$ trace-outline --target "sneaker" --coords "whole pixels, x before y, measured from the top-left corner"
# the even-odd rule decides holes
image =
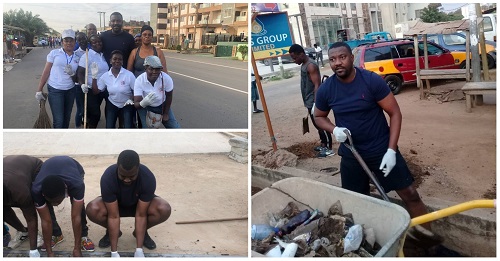
[[[9,243],[11,240],[11,234],[8,232],[4,234],[3,237],[3,245],[4,247],[8,247]]]
[[[320,146],[316,146],[314,149],[314,151],[318,151],[318,152],[322,150],[324,147]]]
[[[107,230],[106,229],[106,234],[100,239],[99,243],[99,247],[101,248],[105,248],[109,247],[111,243],[110,242],[109,234]],[[122,233],[120,229],[119,233],[119,237],[121,237]]]
[[[252,111],[254,112],[252,113],[259,113],[263,112],[263,110],[257,109],[256,109]]]
[[[317,155],[318,159],[319,158],[327,157],[332,156],[336,154],[330,149],[327,149],[325,146]]]
[[[8,248],[14,249],[18,247],[22,244],[22,242],[26,241],[28,238],[28,232],[24,232],[18,231],[14,237],[15,238],[12,238],[8,244]]]
[[[156,245],[154,241],[152,240],[147,231],[146,231],[143,243],[143,246],[149,249],[150,250],[152,250],[156,248]],[[135,231],[134,229],[133,235],[135,238]]]
[[[92,252],[96,249],[95,248],[94,244],[90,238],[86,237],[81,237],[81,250],[84,251]]]
[[[57,245],[63,241],[64,241],[64,237],[62,234],[58,236],[52,236],[51,241],[51,248],[53,248]],[[41,249],[41,251],[46,251],[46,250],[45,243]]]

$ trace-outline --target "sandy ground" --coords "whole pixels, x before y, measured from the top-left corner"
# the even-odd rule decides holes
[[[211,154],[195,154],[151,155],[141,156],[141,162],[150,168],[156,177],[157,183],[156,194],[167,200],[172,205],[172,215],[167,221],[149,230],[149,233],[158,246],[155,250],[144,249],[146,254],[156,253],[173,255],[232,256],[248,256],[248,224],[247,220],[178,225],[174,222],[183,221],[244,217],[248,216],[248,164],[241,164],[229,159],[226,153]],[[116,162],[117,156],[76,156],[75,159],[80,162],[86,171],[85,180],[86,186],[85,201],[88,202],[100,195],[99,181],[104,169]],[[66,239],[53,250],[57,251],[72,251],[73,239],[70,217],[70,203],[68,198],[63,203],[55,209],[57,218]],[[120,221],[123,234],[119,240],[118,251],[129,252],[135,251],[135,239],[132,235],[134,218],[125,218]],[[89,221],[89,236],[96,245],[96,251],[109,252],[109,248],[102,249],[97,246],[98,242],[105,232],[103,228]],[[29,242],[24,242],[18,250],[28,250]],[[22,214],[16,209],[18,216],[24,222]]]
[[[419,92],[415,85],[404,86],[402,93],[395,95],[403,115],[403,123],[398,145],[409,163],[414,174],[421,182],[418,189],[424,201],[427,196],[459,203],[486,197],[496,199],[496,106],[490,104],[474,107],[472,113],[465,113],[465,100],[457,100],[449,102],[438,102],[434,96],[426,100],[419,100]],[[302,158],[298,160],[297,168],[317,172],[326,168],[338,168],[340,159],[338,155],[322,159],[314,158],[313,146],[319,145],[319,136],[310,122],[311,133],[302,134],[302,119],[306,114],[300,95],[300,75],[290,79],[264,83],[263,87],[278,148],[299,151]],[[264,113],[252,114],[252,157],[264,154],[272,149]],[[432,81],[431,85],[435,91],[444,88],[461,88],[465,81]],[[339,143],[333,143],[334,151],[338,148]],[[254,160],[251,164],[260,164]]]

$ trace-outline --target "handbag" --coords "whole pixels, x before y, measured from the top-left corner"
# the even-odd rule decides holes
[[[151,111],[147,111],[146,116],[146,124],[148,128],[150,128],[159,129],[162,125],[163,127],[162,120],[162,114],[159,114]],[[162,82],[162,86],[164,85],[163,78],[164,77],[161,78]],[[162,101],[163,99],[164,91],[163,93],[162,91]],[[162,104],[162,113],[163,111],[163,105],[164,101]]]

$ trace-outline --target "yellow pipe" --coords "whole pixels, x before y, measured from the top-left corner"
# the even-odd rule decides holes
[[[409,227],[411,227],[432,221],[455,214],[465,211],[477,208],[496,208],[496,200],[473,200],[456,205],[440,210],[429,213],[412,219],[411,220]],[[399,250],[399,257],[404,257],[403,248],[405,240],[406,232],[403,236]]]

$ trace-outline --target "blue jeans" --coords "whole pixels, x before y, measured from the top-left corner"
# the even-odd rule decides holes
[[[68,90],[59,90],[54,88],[47,84],[48,90],[48,99],[52,114],[53,120],[53,128],[69,128],[69,123],[71,118],[71,114],[75,98],[75,92],[74,87]]]
[[[112,128],[112,129],[116,128],[116,122],[120,114],[122,114],[123,118],[123,122],[124,128],[133,128],[133,126],[132,117],[135,112],[134,107],[133,105],[129,105],[122,107],[124,108],[119,108],[117,107],[108,100],[106,104],[106,128]]]
[[[75,123],[75,127],[78,128],[82,125],[83,120],[84,104],[84,98],[85,94],[82,92],[81,87],[80,85],[75,85],[75,100],[76,104]]]
[[[142,128],[148,128],[146,122],[146,117],[147,111],[151,111],[155,113],[161,114],[162,112],[162,107],[161,105],[157,107],[153,107],[147,106],[149,107],[137,109],[141,122],[142,126]],[[180,128],[180,126],[178,122],[176,120],[171,107],[168,113],[169,113],[169,120],[165,122],[162,122],[165,128]]]

